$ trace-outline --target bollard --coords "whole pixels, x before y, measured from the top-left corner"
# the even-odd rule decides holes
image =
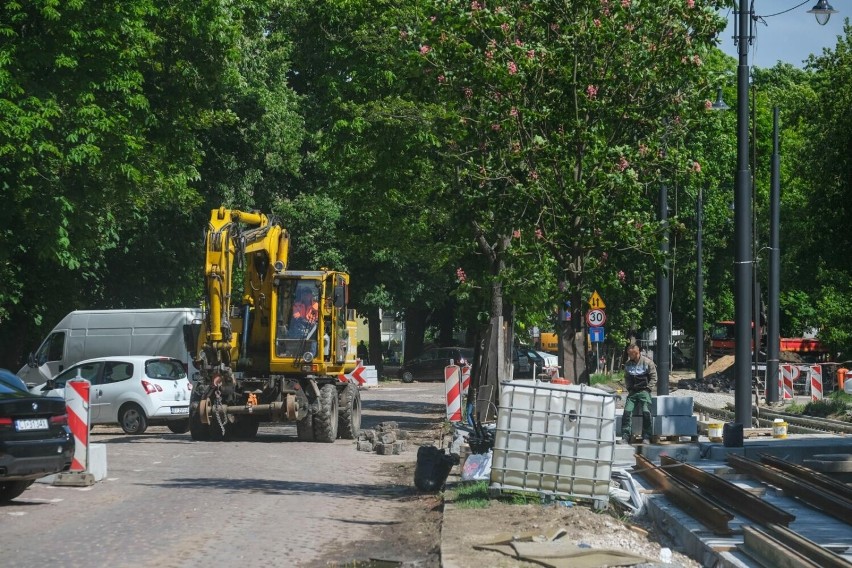
[[[89,463],[89,403],[90,383],[87,379],[78,378],[67,381],[65,387],[65,396],[69,427],[74,438],[75,444],[75,450],[70,471],[57,474],[53,485],[76,486],[91,486],[95,483],[94,475],[88,472]]]

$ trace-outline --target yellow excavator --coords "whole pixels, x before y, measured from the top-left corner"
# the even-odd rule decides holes
[[[193,440],[249,439],[256,436],[260,422],[295,421],[298,438],[303,441],[332,442],[339,437],[354,440],[360,428],[361,406],[359,389],[345,375],[356,368],[356,326],[353,310],[348,308],[349,275],[335,270],[288,271],[289,235],[276,217],[222,207],[212,211],[205,241],[205,311],[197,337],[188,341],[197,346],[193,358],[199,374],[190,403],[190,432]],[[242,281],[242,290],[232,288],[234,281]]]

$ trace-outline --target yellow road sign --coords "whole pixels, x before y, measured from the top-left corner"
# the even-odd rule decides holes
[[[591,297],[588,302],[590,307],[593,309],[602,309],[607,308],[603,300],[596,290],[594,291]]]

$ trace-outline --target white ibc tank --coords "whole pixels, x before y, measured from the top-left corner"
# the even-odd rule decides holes
[[[616,396],[585,385],[556,385],[530,380],[517,380],[503,385],[499,405],[491,474],[492,487],[504,490],[530,491],[559,496],[567,496],[592,499],[605,506],[608,501],[609,489],[615,442],[615,420]]]

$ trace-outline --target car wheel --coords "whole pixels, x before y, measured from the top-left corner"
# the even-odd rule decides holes
[[[35,480],[16,480],[14,481],[0,481],[0,502],[7,502],[21,495]]]
[[[332,384],[326,384],[320,390],[320,394],[318,402],[319,410],[314,416],[313,424],[315,441],[319,442],[330,443],[334,442],[337,437],[338,423],[338,396],[336,387]]]
[[[346,385],[344,389],[339,392],[338,399],[338,434],[341,439],[354,439],[359,435],[361,420],[361,407],[360,394],[358,388],[352,383]]]
[[[405,383],[412,383],[414,380],[414,376],[411,371],[404,371],[401,377],[402,382]]]
[[[178,434],[183,434],[190,430],[190,422],[189,418],[184,420],[170,421],[167,424],[168,429],[173,433]]]
[[[135,435],[144,433],[147,428],[147,419],[142,409],[138,405],[130,403],[122,407],[119,413],[119,423],[122,429],[126,434]]]

